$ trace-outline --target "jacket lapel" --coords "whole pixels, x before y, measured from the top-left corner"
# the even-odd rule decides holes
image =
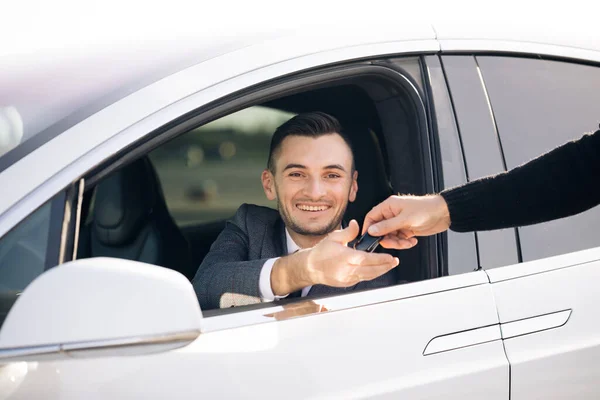
[[[274,257],[279,257],[284,256],[288,254],[287,243],[285,231],[285,226],[282,219],[278,218],[276,222],[275,221],[273,240],[273,246],[275,253]],[[270,240],[267,237],[266,240]]]

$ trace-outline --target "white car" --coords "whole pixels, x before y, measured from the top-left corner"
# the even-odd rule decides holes
[[[217,398],[373,398],[517,400],[521,399],[600,399],[600,324],[598,320],[600,265],[600,208],[550,223],[489,232],[449,233],[421,239],[416,249],[399,253],[398,286],[329,297],[298,299],[218,310],[201,310],[190,280],[226,220],[242,202],[265,203],[259,181],[273,127],[296,113],[316,109],[334,114],[357,143],[358,200],[347,212],[357,218],[391,193],[429,193],[512,168],[597,126],[600,116],[600,39],[595,29],[563,33],[453,24],[401,24],[396,27],[354,26],[348,33],[335,29],[221,39],[207,38],[187,42],[167,41],[141,49],[124,45],[96,52],[44,54],[0,60],[0,224],[0,399]]]

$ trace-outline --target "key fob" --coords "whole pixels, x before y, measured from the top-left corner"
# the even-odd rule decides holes
[[[383,236],[377,237],[371,236],[368,232],[351,242],[347,245],[357,250],[369,252],[373,252],[378,246],[380,242],[383,238]]]

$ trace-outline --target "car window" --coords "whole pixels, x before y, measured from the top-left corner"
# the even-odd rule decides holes
[[[505,170],[492,114],[486,96],[485,88],[482,84],[476,60],[473,56],[453,55],[442,56],[442,63],[447,78],[449,90],[453,105],[466,164],[466,174],[469,181],[501,172]],[[477,246],[479,254],[479,264],[482,269],[490,269],[519,262],[516,232],[514,228],[507,229],[477,232]]]
[[[598,94],[600,90],[600,67],[561,61],[508,57],[477,56],[477,60],[488,92],[498,129],[507,167],[511,169],[555,147],[596,129],[599,121]],[[600,223],[600,208],[597,207],[584,213],[568,218],[537,225],[518,228],[519,232],[523,261],[532,260],[598,246],[600,242],[597,227]]]
[[[157,149],[149,155],[159,177],[169,212],[179,226],[194,224],[200,224],[231,217],[240,205],[240,199],[247,203],[273,207],[272,203],[267,200],[261,185],[260,176],[266,165],[271,137],[276,128],[295,114],[265,107],[255,106],[229,115],[202,126],[181,136]]]
[[[47,264],[48,254],[53,254],[49,251],[50,232],[52,208],[52,201],[49,201],[33,213],[0,239],[0,325],[4,320],[7,314],[19,294],[37,277],[44,272]],[[59,237],[61,232],[53,232],[52,237]]]
[[[411,191],[431,184],[422,172],[427,166],[423,159],[421,135],[426,135],[424,110],[406,106],[414,100],[403,92],[415,89],[403,82],[390,90],[390,94],[402,90],[402,103],[394,96],[380,111],[369,93],[378,93],[389,84],[389,80],[372,82],[369,74],[368,90],[356,84],[354,79],[343,84],[290,94],[228,114],[193,129],[189,128],[147,153],[134,155],[131,160],[124,160],[106,175],[91,176],[86,182],[93,182],[83,195],[77,258],[106,256],[141,261],[178,271],[191,281],[195,281],[200,266],[212,249],[222,251],[215,242],[242,203],[275,208],[277,203],[266,198],[260,176],[267,166],[269,148],[273,133],[279,126],[294,116],[293,112],[326,111],[337,117],[354,146],[359,192],[345,214],[361,222],[365,213],[392,193],[390,177],[395,176],[396,187]],[[434,241],[421,241],[418,247],[401,255],[405,268],[391,271],[372,286],[400,284],[438,276],[438,266]],[[202,287],[212,291],[208,302],[197,292],[203,310],[228,308],[231,301],[243,300],[235,305],[252,304],[259,299],[255,292],[254,277],[240,277],[239,281],[251,288],[224,287],[220,282],[231,282],[224,274],[224,280],[202,280]],[[389,163],[389,155],[401,155],[401,163]],[[390,140],[399,131],[403,132],[402,139]],[[255,261],[253,252],[247,261]],[[271,218],[275,213],[264,212]],[[248,231],[247,238],[256,233]],[[403,112],[401,119],[394,117]],[[214,256],[209,262],[215,265]]]

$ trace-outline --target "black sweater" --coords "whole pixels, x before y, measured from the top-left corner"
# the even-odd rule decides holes
[[[569,142],[539,157],[509,171],[497,175],[476,180],[454,188],[443,191],[441,194],[447,202],[450,213],[451,225],[450,229],[459,232],[496,229],[528,225],[569,216],[582,212],[600,204],[600,129],[592,134],[587,134],[577,140]]]

